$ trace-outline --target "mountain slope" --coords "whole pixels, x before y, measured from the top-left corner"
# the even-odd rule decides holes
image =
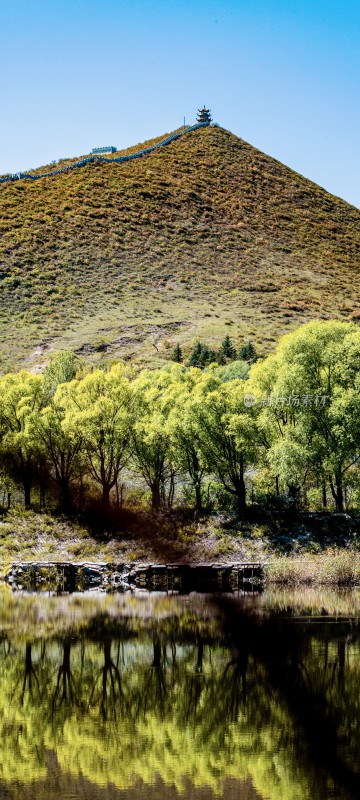
[[[222,128],[208,127],[190,133],[143,158],[124,164],[91,164],[72,172],[34,182],[22,181],[0,186],[0,331],[0,370],[23,364],[31,367],[45,360],[52,349],[70,347],[95,358],[118,355],[154,362],[167,355],[167,347],[176,340],[188,347],[196,337],[218,344],[227,332],[238,342],[250,338],[269,348],[280,333],[311,318],[360,318],[360,211],[332,195]]]

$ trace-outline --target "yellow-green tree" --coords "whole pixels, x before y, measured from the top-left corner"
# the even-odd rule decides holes
[[[213,377],[210,381],[208,376],[204,378],[204,373],[196,367],[179,371],[178,378],[168,387],[167,396],[171,402],[171,407],[167,423],[167,427],[169,431],[174,455],[174,459],[181,472],[188,475],[195,495],[195,509],[200,512],[203,506],[202,489],[203,480],[206,470],[206,465],[201,446],[201,439],[198,421],[198,393],[205,383],[209,389],[211,385],[217,385],[218,381]]]
[[[71,487],[84,470],[84,458],[82,454],[83,438],[81,426],[73,426],[70,430],[64,424],[67,389],[60,385],[49,405],[42,409],[40,413],[32,416],[31,429],[34,440],[42,450],[46,457],[51,475],[58,487],[60,498],[60,508],[65,512],[70,511],[72,505],[71,496]]]
[[[155,371],[143,370],[132,383],[135,420],[132,430],[133,460],[133,467],[143,478],[151,492],[152,509],[157,510],[166,502],[166,485],[169,485],[167,501],[171,505],[175,489],[174,481],[175,477],[174,456],[172,447],[171,434],[168,424],[168,418],[174,402],[173,395],[169,388],[179,384],[180,376],[185,373],[182,365],[174,364],[169,367]]]
[[[344,511],[344,488],[348,471],[360,462],[360,332],[354,324],[335,321],[323,322],[311,322],[282,338],[274,355],[252,368],[249,387],[256,397],[262,410],[260,423],[266,432],[269,445],[268,459],[274,471],[281,475],[290,488],[298,487],[302,476],[311,471],[323,484],[328,481],[337,511]]]
[[[103,506],[109,506],[111,489],[115,486],[121,471],[130,459],[130,435],[132,424],[132,393],[128,371],[123,364],[116,364],[107,372],[98,369],[82,378],[60,386],[56,395],[56,401],[64,410],[64,416],[60,426],[68,440],[77,441],[81,438],[81,450],[86,471],[101,488]]]
[[[246,405],[246,383],[240,379],[232,380],[225,383],[211,370],[204,374],[204,380],[196,386],[194,398],[195,398],[197,427],[202,455],[208,471],[216,475],[225,488],[233,497],[239,510],[244,512],[246,505],[246,492],[245,475],[247,468],[256,462],[258,445],[258,434],[254,409]]]
[[[3,468],[16,482],[22,486],[24,493],[25,508],[29,508],[31,504],[31,490],[38,479],[41,463],[41,452],[32,434],[31,423],[33,416],[38,414],[43,404],[43,380],[41,375],[35,375],[24,370],[16,374],[10,372],[0,378],[0,423],[1,445],[1,457]]]

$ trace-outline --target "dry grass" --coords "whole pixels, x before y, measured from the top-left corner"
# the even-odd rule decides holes
[[[304,584],[338,586],[349,586],[360,585],[360,552],[354,548],[350,549],[337,547],[339,548],[328,548],[322,553],[291,556],[278,556],[270,560],[266,568],[266,574],[267,582],[273,584],[288,584],[295,585]]]
[[[198,336],[216,347],[227,332],[239,343],[250,338],[268,350],[282,332],[312,318],[360,318],[360,212],[221,128],[210,127],[186,135],[160,151],[126,164],[104,166],[93,164],[70,173],[32,183],[24,181],[0,186],[1,241],[0,246],[0,369],[44,363],[52,349],[72,348],[94,359],[128,356],[142,363],[161,363],[176,340],[187,350]]]

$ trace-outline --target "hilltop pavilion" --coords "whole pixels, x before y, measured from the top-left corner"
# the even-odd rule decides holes
[[[197,122],[200,123],[205,123],[210,124],[212,121],[211,113],[209,109],[206,109],[205,104],[202,109],[198,109]]]

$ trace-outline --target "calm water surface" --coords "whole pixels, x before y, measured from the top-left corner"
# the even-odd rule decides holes
[[[157,595],[76,595],[60,597],[14,595],[5,590],[0,593],[0,715],[1,737],[0,760],[0,798],[31,800],[169,800],[184,798],[191,800],[299,800],[358,799],[360,795],[359,742],[360,716],[360,593],[266,593],[255,598],[232,595],[174,597]]]

